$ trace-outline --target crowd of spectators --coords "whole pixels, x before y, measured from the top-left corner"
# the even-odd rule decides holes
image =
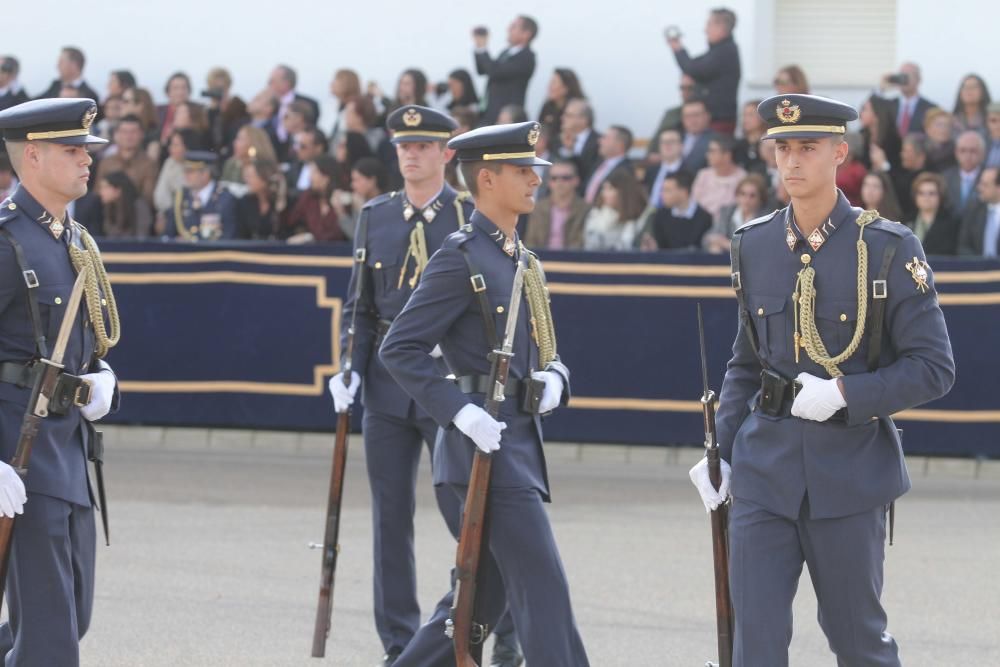
[[[100,236],[119,238],[160,238],[181,197],[223,189],[234,203],[224,213],[235,217],[223,238],[284,240],[290,243],[348,242],[364,201],[402,186],[395,151],[384,128],[386,116],[400,106],[419,103],[449,111],[459,123],[458,134],[484,124],[538,120],[542,126],[537,152],[554,163],[542,169],[536,210],[521,221],[524,240],[532,248],[619,251],[694,250],[726,254],[733,231],[747,221],[788,203],[775,165],[773,141],[762,141],[765,128],[756,111],[759,100],[739,102],[740,54],[732,35],[738,18],[731,10],[712,9],[705,28],[709,49],[701,55],[689,54],[677,29],[667,29],[666,41],[681,72],[676,104],[664,111],[651,138],[639,141],[625,125],[599,123],[580,77],[569,67],[556,67],[550,74],[546,97],[536,115],[524,107],[526,90],[536,68],[532,46],[540,27],[531,17],[518,15],[508,27],[504,49],[491,52],[489,31],[479,26],[472,31],[472,65],[487,83],[480,93],[469,69],[457,68],[436,85],[419,69],[405,69],[389,94],[348,68],[335,71],[330,84],[336,116],[320,119],[320,103],[297,89],[297,72],[286,64],[274,66],[262,90],[247,101],[233,94],[230,72],[220,66],[209,71],[200,94],[185,72],[173,73],[162,88],[165,104],[155,105],[151,87],[129,70],[111,71],[103,96],[85,81],[85,54],[76,47],[63,47],[57,61],[58,77],[37,97],[92,97],[101,105],[95,130],[111,141],[95,157],[90,194],[73,204],[72,216]],[[884,77],[860,105],[858,127],[846,135],[850,155],[838,171],[838,185],[851,202],[911,227],[931,255],[997,256],[1000,236],[1000,103],[992,101],[986,81],[971,73],[958,82],[954,104],[942,105],[921,96],[921,67],[909,62]],[[15,56],[0,56],[0,110],[28,100]],[[773,80],[775,94],[810,93],[807,72],[793,64],[780,68]],[[0,152],[0,199],[18,185],[7,156]],[[218,162],[196,174],[185,157],[190,151],[214,151]],[[446,175],[453,186],[463,188],[460,172],[450,164]]]

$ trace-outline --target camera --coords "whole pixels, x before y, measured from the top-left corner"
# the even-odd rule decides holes
[[[887,81],[889,84],[900,85],[906,85],[909,81],[909,76],[905,73],[899,73],[887,76]]]
[[[472,31],[475,36],[483,37],[488,36],[488,29],[483,26],[478,26]]]
[[[215,100],[221,100],[223,96],[224,92],[221,88],[209,88],[201,91],[201,96],[207,98]]]
[[[682,33],[677,25],[670,25],[665,28],[664,32],[664,36],[668,39],[679,39],[682,35]]]

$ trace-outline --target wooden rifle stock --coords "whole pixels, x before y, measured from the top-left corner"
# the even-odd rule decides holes
[[[313,636],[312,657],[321,658],[325,656],[325,646],[331,627],[333,592],[335,573],[339,548],[339,530],[350,424],[350,410],[339,414],[334,448],[324,536],[319,598]]]
[[[719,659],[719,667],[731,667],[733,648],[733,614],[729,583],[728,516],[728,503],[720,506],[710,514],[712,537],[716,602],[717,634]],[[714,393],[710,392],[702,400],[706,434],[712,444],[706,451],[710,481],[717,491],[720,487],[722,478],[719,448],[716,442],[715,424]]]

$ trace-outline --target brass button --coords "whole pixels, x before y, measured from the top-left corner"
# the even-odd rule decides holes
[[[499,313],[503,313],[504,311],[504,307],[502,306],[497,306],[496,308],[496,312]]]
[[[55,297],[54,302],[56,305],[60,305],[62,303],[62,299],[59,297]]]
[[[840,316],[840,320],[843,322],[847,321],[847,319],[848,319],[846,314],[842,313]]]
[[[17,208],[16,203],[12,202],[8,204],[8,209],[13,211],[14,210]]]
[[[806,265],[808,265],[811,261],[811,256],[807,253],[803,253],[800,258],[802,263]]]
[[[103,298],[101,300],[101,305],[103,306],[107,306],[107,300]]]
[[[374,263],[374,268],[379,269],[382,267],[382,263],[380,261],[376,261],[375,265]]]
[[[758,308],[757,312],[758,316],[763,316],[765,311],[763,307],[759,308]]]

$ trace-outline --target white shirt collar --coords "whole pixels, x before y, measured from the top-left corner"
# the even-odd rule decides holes
[[[689,202],[688,208],[682,210],[672,206],[671,212],[674,217],[691,219],[694,216],[698,205],[696,201],[692,198]]]
[[[7,87],[0,88],[0,96],[9,94],[14,95],[21,91],[21,86],[19,81],[15,79],[9,83]]]
[[[215,188],[215,181],[213,180],[205,187],[196,193],[196,197],[200,200],[202,206],[207,206]]]
[[[279,99],[280,105],[282,106],[286,106],[290,104],[294,101],[295,97],[295,90],[293,89],[288,92]]]
[[[574,154],[578,155],[582,150],[592,131],[592,128],[588,128],[578,134],[575,140],[573,151]]]
[[[508,57],[515,55],[524,49],[524,45],[518,45],[514,46],[509,46],[507,49],[507,53]]]

